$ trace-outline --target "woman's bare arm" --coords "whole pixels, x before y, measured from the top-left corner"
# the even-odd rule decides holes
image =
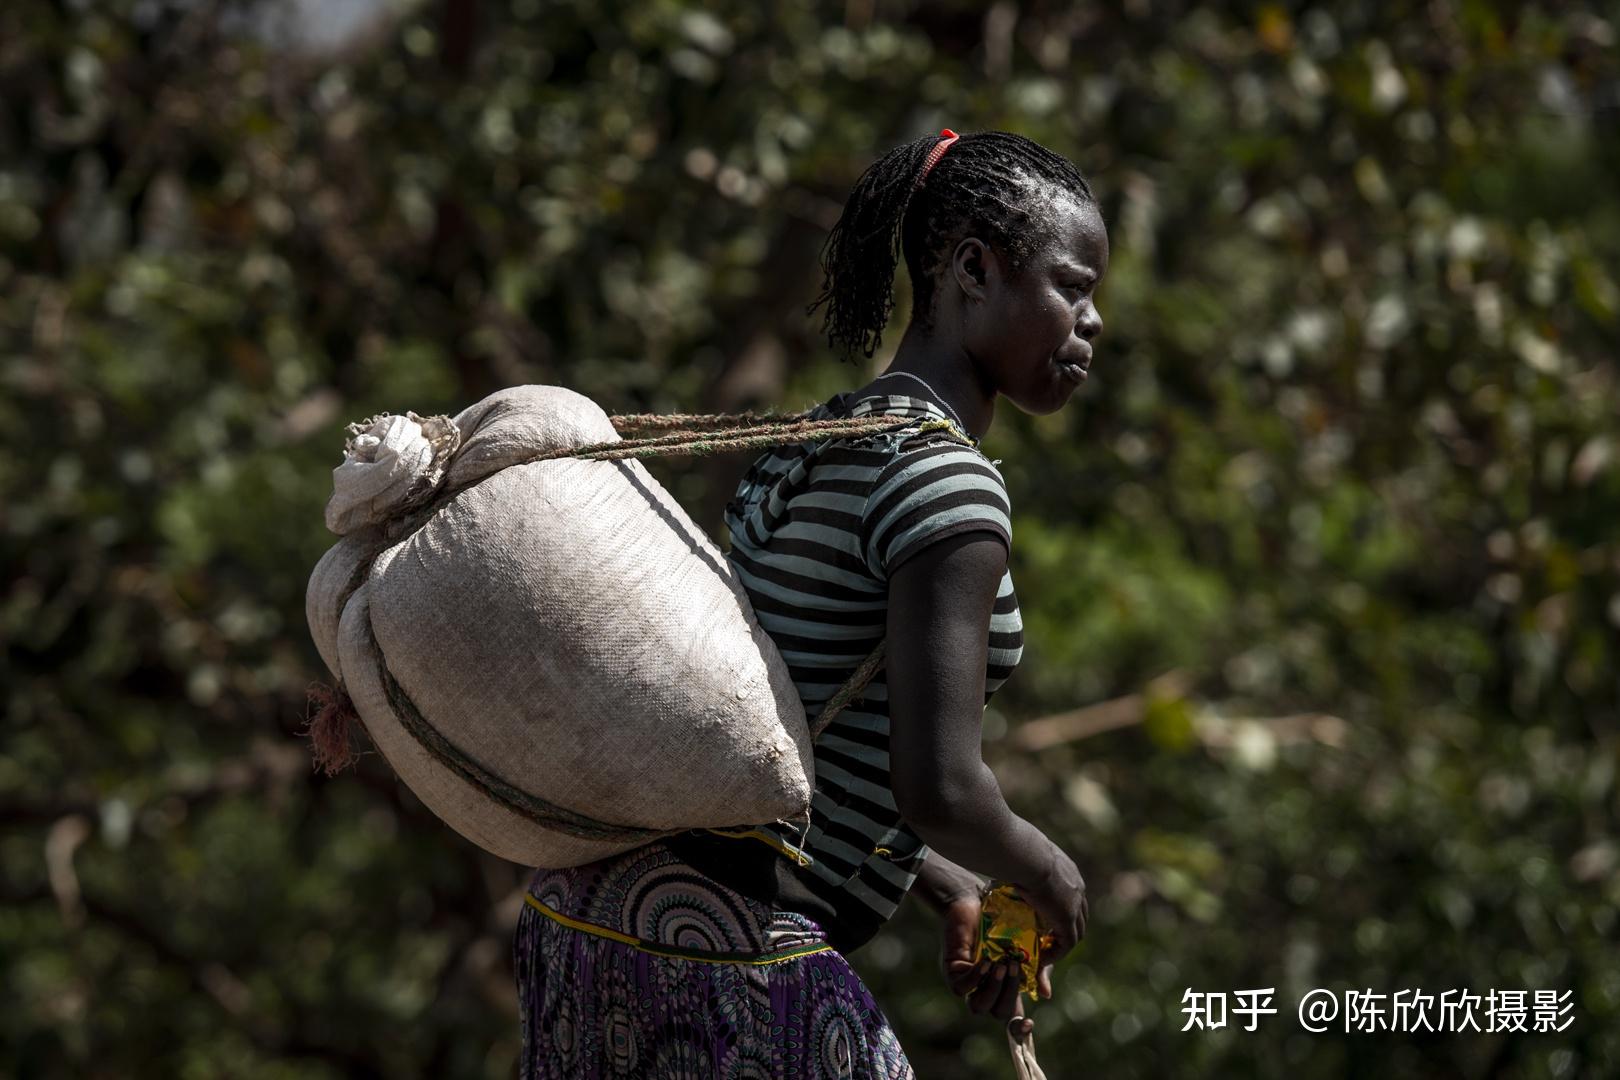
[[[1009,809],[994,775],[982,759],[982,722],[989,621],[1008,555],[1003,541],[993,533],[972,530],[933,543],[892,573],[889,585],[887,673],[891,727],[890,764],[892,788],[899,811],[921,839],[947,859],[972,871],[1020,884],[1058,939],[1054,960],[1084,934],[1084,884],[1071,859],[1038,830]]]
[[[891,730],[890,766],[893,791],[901,814],[929,845],[950,860],[993,877],[1012,881],[1043,875],[1051,846],[1042,835],[1010,810],[992,773],[982,759],[982,723],[989,620],[1006,562],[1006,546],[990,532],[966,532],[931,545],[894,572],[889,588],[887,663]]]

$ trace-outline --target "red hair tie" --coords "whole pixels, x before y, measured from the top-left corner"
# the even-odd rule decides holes
[[[915,188],[921,188],[927,176],[950,147],[960,136],[949,128],[941,130],[941,140],[930,150],[916,182]]]

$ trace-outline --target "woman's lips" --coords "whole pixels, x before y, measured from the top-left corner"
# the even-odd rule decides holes
[[[1083,382],[1088,376],[1090,358],[1087,357],[1077,362],[1071,361],[1058,361],[1054,357],[1054,361],[1065,376],[1076,383]]]
[[[1064,356],[1053,355],[1053,360],[1067,379],[1077,383],[1084,382],[1088,375],[1090,363],[1093,355],[1090,343],[1082,340],[1074,343]]]

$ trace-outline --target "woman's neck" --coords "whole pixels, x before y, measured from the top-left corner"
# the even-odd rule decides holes
[[[913,378],[886,380],[883,388],[916,396],[933,396],[958,417],[970,435],[981,439],[988,430],[994,417],[995,394],[980,383],[970,357],[962,350],[959,342],[946,342],[913,325],[905,333],[893,359],[884,374],[905,373]],[[901,390],[895,383],[909,383],[910,390]],[[933,395],[927,395],[924,386],[933,391]]]

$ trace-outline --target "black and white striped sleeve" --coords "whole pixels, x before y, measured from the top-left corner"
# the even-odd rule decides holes
[[[871,571],[884,581],[905,561],[934,542],[962,532],[984,531],[997,537],[1011,549],[1010,504],[1003,478],[977,450],[954,443],[938,443],[902,452],[876,479],[866,502],[862,525],[864,554]]]

